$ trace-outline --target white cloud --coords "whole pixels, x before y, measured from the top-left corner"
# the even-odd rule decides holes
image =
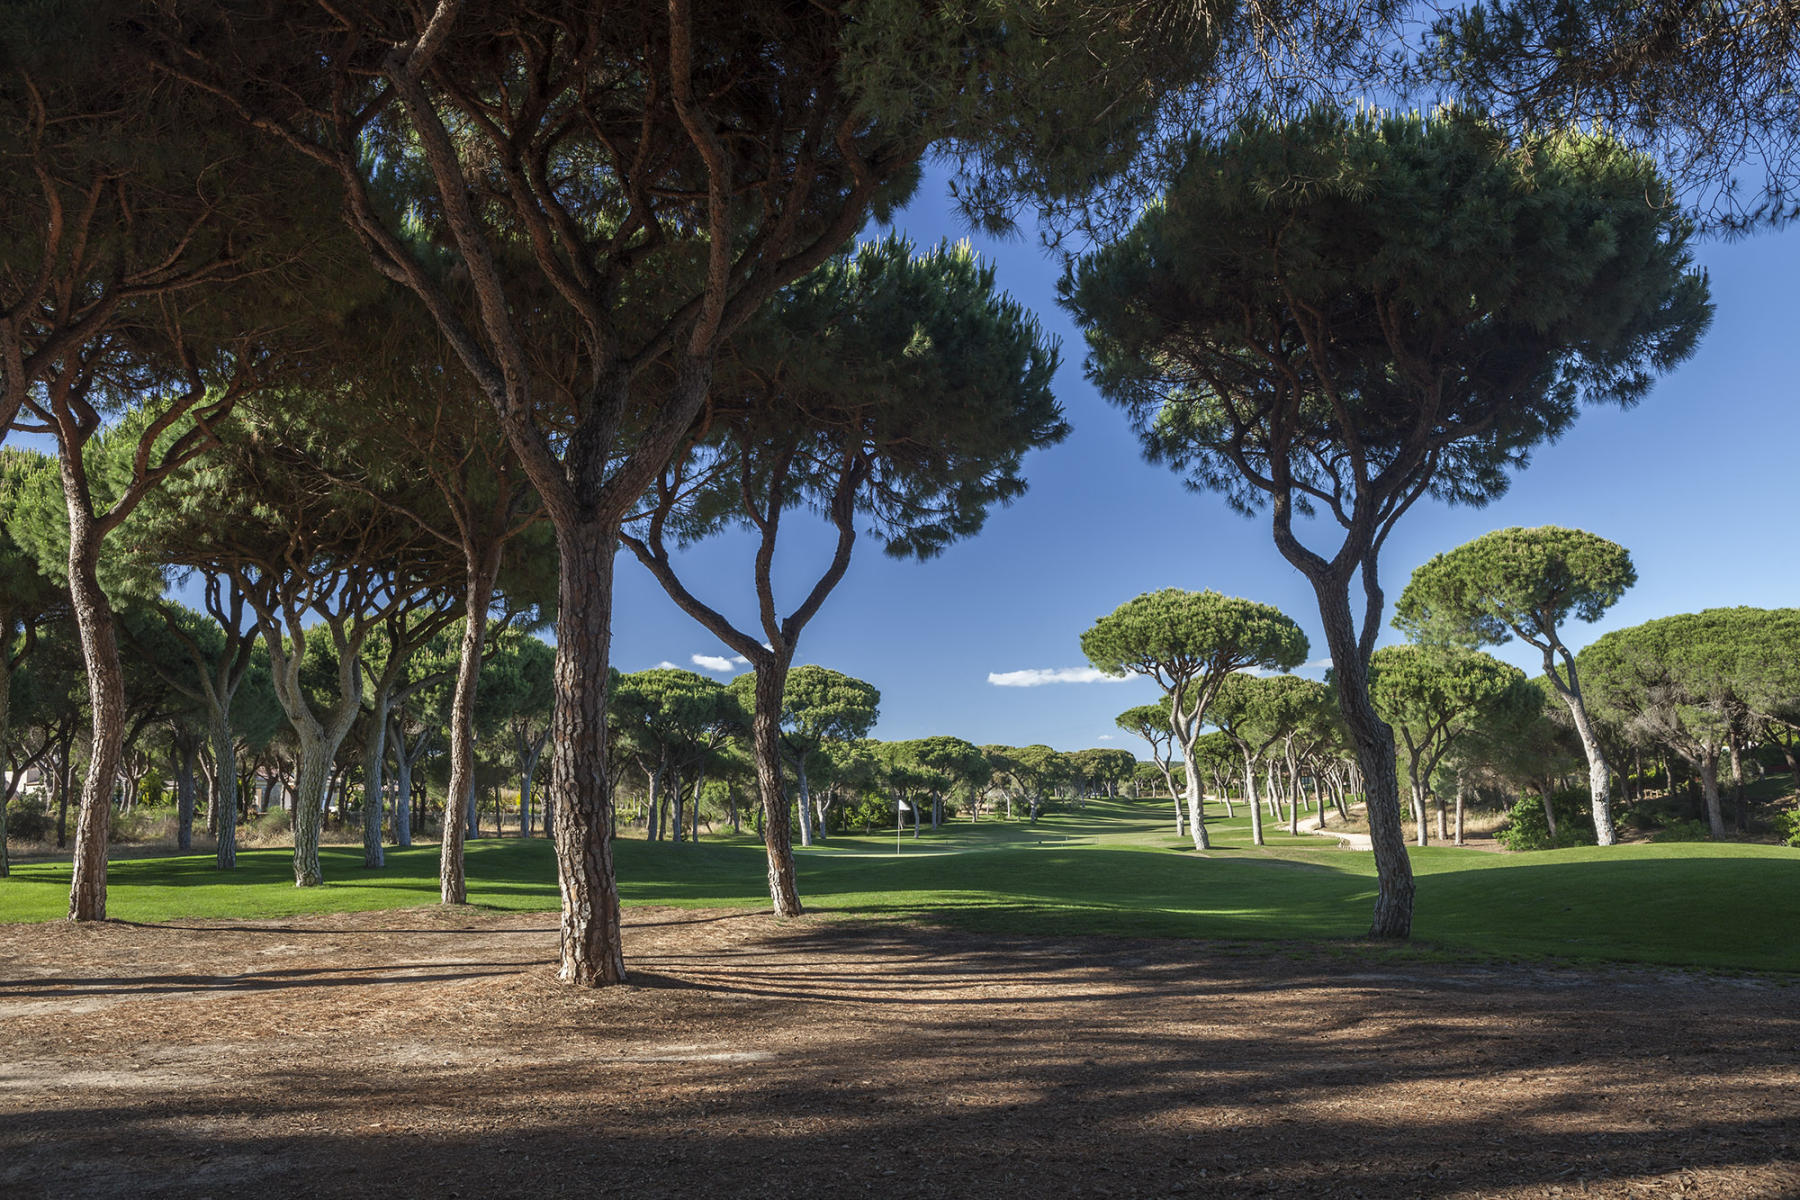
[[[1097,740],[1104,741],[1115,740],[1116,735],[1108,733],[1106,734],[1097,735]]]
[[[1077,668],[1029,669],[1000,673],[990,672],[987,678],[990,684],[1005,687],[1029,687],[1057,683],[1126,682],[1131,676],[1119,677],[1111,676],[1091,667]]]
[[[668,660],[664,660],[656,664],[656,669],[680,669],[676,663]]]
[[[735,664],[745,666],[749,665],[749,661],[745,656],[737,655],[732,657],[731,661]]]
[[[732,673],[738,665],[747,665],[747,660],[741,656],[729,657],[698,654],[692,654],[691,661],[696,665],[706,670],[721,673]]]

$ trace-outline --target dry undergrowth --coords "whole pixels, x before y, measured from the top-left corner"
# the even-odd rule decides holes
[[[1370,952],[1234,951],[1179,941],[979,936],[911,925],[775,919],[739,911],[630,911],[628,987],[581,993],[553,980],[554,917],[424,909],[261,922],[0,926],[0,1197],[315,1196],[947,1196],[1714,1197],[1727,1200],[1800,1196],[1800,1019],[1787,982],[1642,971],[1423,964]]]

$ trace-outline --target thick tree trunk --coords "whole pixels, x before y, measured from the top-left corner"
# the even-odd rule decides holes
[[[1190,833],[1196,850],[1208,850],[1212,847],[1204,816],[1204,795],[1198,771],[1185,771],[1185,801]],[[1191,748],[1187,753],[1188,762],[1192,761]]]
[[[1330,580],[1313,579],[1332,662],[1340,712],[1356,752],[1377,872],[1377,891],[1370,936],[1403,940],[1410,936],[1415,888],[1400,821],[1397,758],[1392,730],[1377,714],[1369,698],[1367,672],[1350,611],[1347,588],[1336,588]]]
[[[102,920],[106,917],[108,840],[110,832],[111,801],[122,754],[125,725],[124,683],[111,608],[97,580],[96,565],[101,542],[70,466],[62,466],[70,529],[68,568],[70,596],[78,628],[87,681],[91,720],[89,760],[78,812],[69,912],[72,921]]]
[[[472,796],[474,784],[474,715],[479,673],[500,549],[496,544],[481,561],[470,557],[465,563],[464,626],[451,713],[450,768],[440,846],[440,899],[443,904],[460,905],[467,902],[464,864],[465,828],[458,809]],[[590,729],[587,718],[570,712],[568,728],[598,739],[600,762],[592,781],[604,790],[604,725],[611,591],[612,540],[606,541],[601,554],[586,540],[594,533],[591,526],[571,531],[587,557],[580,565],[571,562],[565,546],[560,579],[561,603],[592,604],[583,593],[590,581],[571,579],[573,571],[597,568],[605,573],[592,581],[600,612],[572,614],[566,607],[559,616],[558,637],[567,623],[580,642],[580,650],[559,646],[557,660],[558,711],[563,710],[564,688],[579,688],[596,724]],[[570,877],[562,878],[564,907],[562,978],[581,983],[623,980],[622,964],[609,976],[606,962],[586,959],[585,948],[572,966],[570,939],[571,927],[580,927],[587,938],[587,920],[571,914]],[[611,888],[610,822],[598,835],[608,839],[601,855],[607,889]],[[598,654],[597,698],[586,694],[596,690],[581,674],[594,660],[588,654]],[[583,754],[580,768],[572,762],[562,778],[577,781],[594,763]],[[619,961],[615,928],[610,957]],[[608,806],[602,797],[596,809],[603,816]],[[616,922],[617,897],[610,899]],[[583,890],[582,901],[591,903],[593,898]],[[584,657],[568,662],[577,652]],[[559,873],[565,866],[559,854]]]
[[[788,663],[776,655],[756,664],[752,734],[761,802],[762,834],[767,854],[768,876],[773,910],[776,916],[799,916],[803,910],[798,892],[781,758],[779,724]]]
[[[385,862],[382,836],[385,812],[385,785],[386,739],[391,696],[385,689],[379,689],[373,700],[373,712],[367,727],[369,731],[365,741],[363,795],[363,839],[365,868],[382,868]]]
[[[301,733],[299,741],[297,776],[291,818],[293,834],[293,862],[296,887],[313,887],[323,883],[319,854],[320,836],[325,796],[330,780],[334,746],[328,744],[328,739],[316,733]]]
[[[1441,792],[1434,788],[1430,791],[1435,804],[1437,824],[1437,833],[1440,840],[1449,840],[1447,804]]]
[[[617,523],[591,520],[559,523],[557,538],[561,555],[555,668],[556,696],[551,739],[552,775],[547,801],[552,816],[561,900],[561,979],[572,984],[591,986],[624,982],[619,905],[612,853],[612,796],[607,771],[607,697],[614,560],[618,535]],[[476,661],[468,666],[467,695],[472,701]]]
[[[1697,756],[1696,763],[1699,773],[1707,820],[1712,838],[1718,841],[1726,840],[1727,835],[1723,818],[1720,790],[1718,780],[1718,755],[1716,749],[1709,749]]]

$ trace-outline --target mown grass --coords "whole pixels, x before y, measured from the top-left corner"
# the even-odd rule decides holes
[[[957,821],[939,834],[903,838],[897,854],[893,834],[839,838],[798,854],[803,895],[813,912],[866,916],[927,916],[969,928],[998,932],[1143,935],[1235,940],[1354,941],[1365,932],[1375,888],[1372,858],[1318,838],[1270,831],[1268,847],[1251,846],[1246,819],[1209,821],[1217,847],[1203,856],[1173,836],[1160,805],[1092,802],[1083,810],[1048,815],[1038,824]],[[1418,882],[1416,945],[1421,952],[1525,958],[1561,958],[1800,973],[1800,850],[1749,844],[1673,843],[1502,855],[1439,846],[1411,851]],[[241,853],[237,872],[222,875],[205,855],[120,861],[110,868],[109,913],[124,920],[277,917],[307,912],[370,910],[435,903],[437,847],[390,853],[386,869],[366,871],[357,847],[323,849],[324,887],[294,889],[288,850]],[[755,907],[766,903],[763,849],[748,837],[709,839],[697,846],[622,839],[615,846],[621,894],[625,904]],[[549,844],[508,839],[474,841],[467,850],[470,901],[492,909],[547,910],[558,905]],[[21,864],[0,886],[0,921],[51,921],[67,911],[68,863]]]

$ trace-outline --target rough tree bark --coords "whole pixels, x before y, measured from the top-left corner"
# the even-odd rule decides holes
[[[474,715],[479,674],[483,656],[487,617],[492,601],[502,547],[496,542],[483,557],[465,556],[464,626],[451,713],[450,773],[441,838],[440,865],[440,902],[455,905],[466,904],[466,880],[464,868],[464,822],[455,815],[455,808],[472,795],[474,782]],[[558,687],[568,686],[563,651],[559,648],[557,659]],[[561,580],[562,604],[571,602],[567,558]],[[606,558],[607,579],[599,586],[609,609],[611,555]],[[606,680],[603,666],[598,686],[602,711],[605,703]],[[565,885],[564,933],[570,924]],[[565,937],[564,978],[569,978],[567,953],[569,948]],[[603,638],[611,634],[602,619]],[[605,850],[610,874],[610,843]],[[559,616],[558,631],[560,640],[563,621]],[[604,754],[604,733],[601,729],[601,747]],[[603,782],[603,773],[595,777]]]
[[[763,837],[768,860],[768,874],[773,911],[778,916],[799,916],[803,910],[799,896],[791,842],[788,801],[782,773],[779,723],[787,674],[787,662],[779,660],[756,671],[752,730],[763,815]]]
[[[585,986],[624,982],[618,898],[612,860],[612,794],[607,772],[606,708],[614,559],[619,531],[617,521],[592,520],[584,522],[559,522],[556,533],[561,559],[555,671],[558,700],[553,716],[551,805],[561,898],[561,979]]]
[[[88,686],[91,723],[89,762],[79,804],[68,918],[79,921],[100,920],[106,917],[108,840],[110,832],[111,797],[121,759],[125,722],[124,684],[111,608],[96,577],[101,540],[87,500],[84,478],[80,480],[63,455],[60,459],[69,519],[68,577],[72,606],[77,623]]]

